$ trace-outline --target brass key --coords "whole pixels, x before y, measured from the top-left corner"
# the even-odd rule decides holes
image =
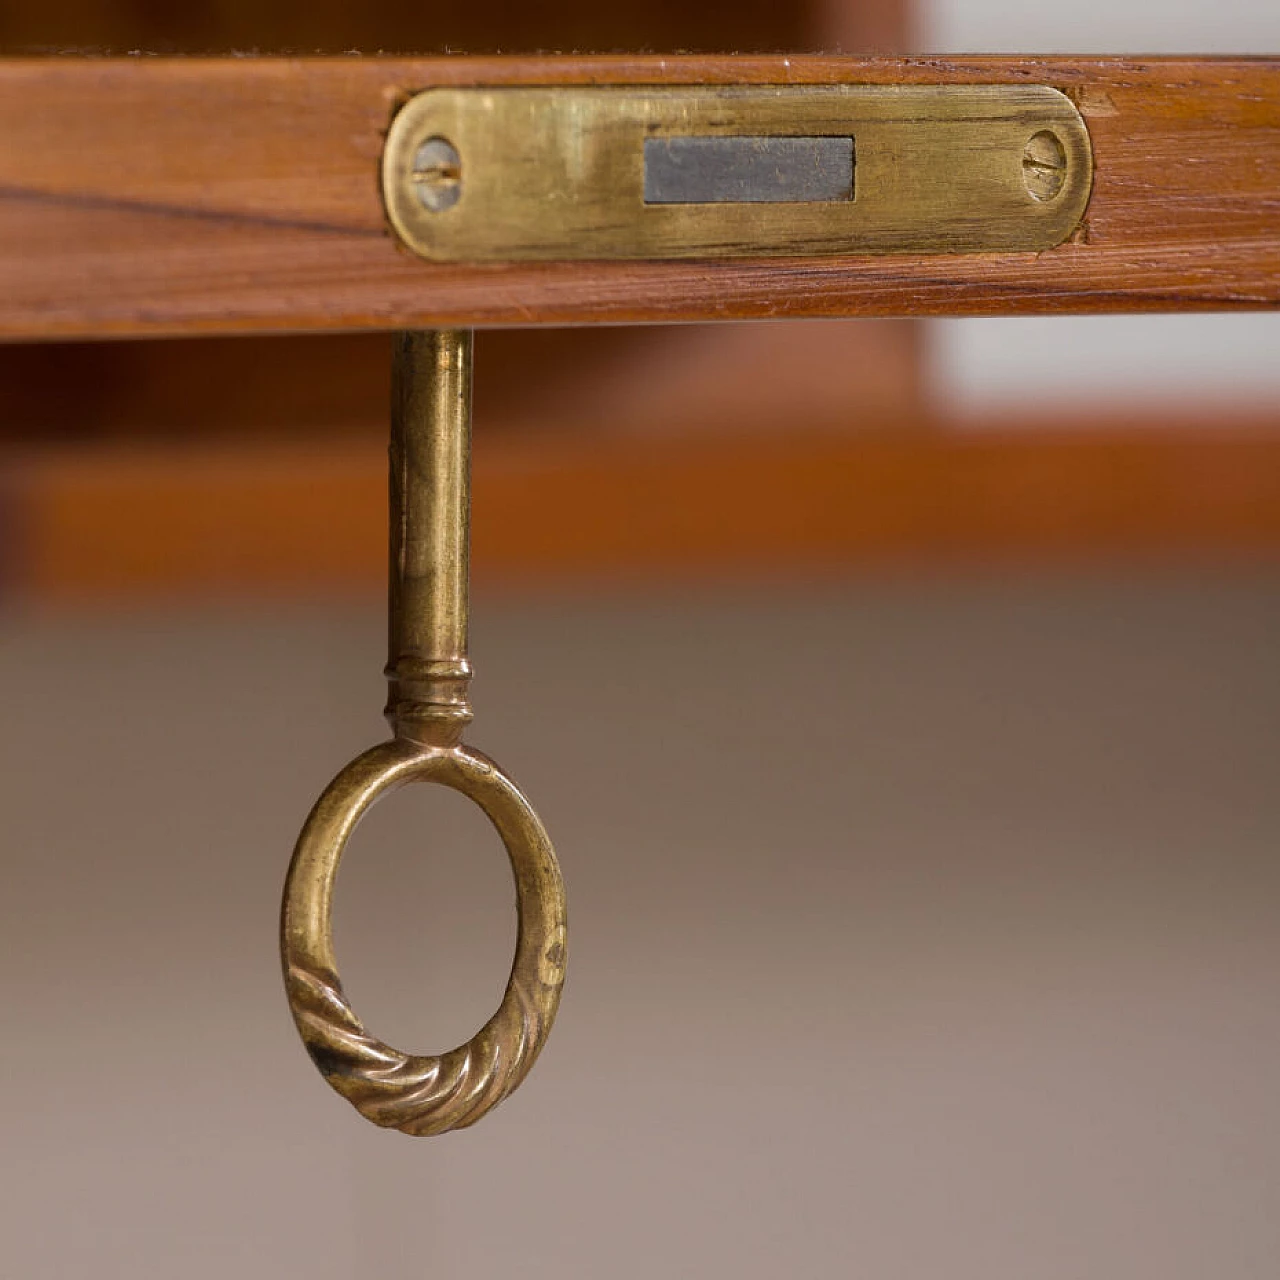
[[[472,337],[470,331],[427,331],[397,334],[394,358],[390,464],[389,696],[386,713],[395,737],[358,757],[338,774],[316,803],[301,832],[287,875],[282,911],[281,950],[287,994],[298,1030],[314,1063],[331,1085],[372,1122],[417,1136],[471,1125],[510,1093],[530,1070],[555,1019],[566,969],[566,911],[562,878],[550,840],[526,797],[495,763],[461,742],[470,720],[468,637],[469,506]],[[409,1055],[369,1034],[344,997],[332,945],[331,917],[334,880],[346,844],[363,814],[386,793],[416,780],[452,787],[476,802],[498,830],[510,859],[517,889],[518,937],[511,974],[499,1010],[468,1043],[441,1055]]]

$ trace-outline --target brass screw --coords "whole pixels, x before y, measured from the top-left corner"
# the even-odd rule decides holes
[[[1048,201],[1055,197],[1065,184],[1067,163],[1065,150],[1061,141],[1053,132],[1041,131],[1030,138],[1024,149],[1022,163],[1023,181],[1028,192],[1035,200]]]
[[[461,196],[461,159],[455,147],[445,138],[436,136],[425,141],[415,154],[411,178],[420,201],[425,208],[432,212],[441,212],[455,205]]]

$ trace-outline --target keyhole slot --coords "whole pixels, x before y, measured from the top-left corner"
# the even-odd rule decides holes
[[[849,202],[855,199],[855,144],[852,136],[687,136],[647,138],[644,143],[644,200],[646,204],[779,203]]]

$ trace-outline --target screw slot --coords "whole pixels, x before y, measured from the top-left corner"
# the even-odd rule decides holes
[[[1066,179],[1067,161],[1065,149],[1060,139],[1053,133],[1046,130],[1037,133],[1030,138],[1025,146],[1022,161],[1022,171],[1024,184],[1029,194],[1036,200],[1047,201],[1058,195],[1063,187]]]
[[[462,185],[461,160],[458,151],[446,138],[435,136],[426,140],[415,153],[411,177],[418,198],[424,207],[432,212],[441,212],[454,206],[460,198]]]

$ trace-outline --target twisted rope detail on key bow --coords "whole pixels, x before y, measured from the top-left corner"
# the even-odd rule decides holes
[[[411,1055],[390,1047],[368,1033],[347,1002],[336,974],[311,971],[295,963],[288,968],[288,990],[296,1022],[310,1057],[332,1087],[375,1124],[417,1136],[433,1135],[470,1125],[507,1096],[520,1083],[534,1063],[559,1000],[560,982],[544,983],[539,976],[531,979],[541,991],[529,991],[530,981],[513,975],[498,1013],[467,1044],[440,1055]],[[552,944],[547,966],[562,973],[563,944]]]

